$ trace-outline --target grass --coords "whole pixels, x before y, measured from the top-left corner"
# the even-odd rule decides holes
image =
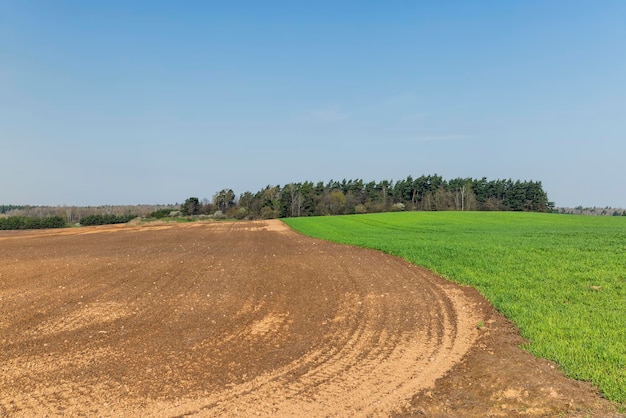
[[[626,406],[626,217],[589,217],[551,214],[487,212],[406,212],[347,216],[283,219],[288,225],[304,234],[337,242],[376,249],[402,257],[454,281],[475,287],[500,311],[518,326],[523,336],[529,340],[525,348],[535,355],[557,362],[567,375],[578,380],[590,381],[610,400]]]

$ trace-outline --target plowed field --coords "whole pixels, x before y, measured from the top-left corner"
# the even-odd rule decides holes
[[[0,416],[8,416],[306,416],[555,416],[616,415],[613,410],[589,385],[565,379],[552,363],[534,358],[516,347],[522,342],[511,325],[496,313],[476,291],[449,283],[427,271],[378,252],[333,244],[297,235],[278,221],[207,223],[93,227],[52,231],[0,232]]]

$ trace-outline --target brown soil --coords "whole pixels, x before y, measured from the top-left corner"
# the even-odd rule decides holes
[[[613,407],[589,385],[567,379],[552,363],[536,359],[517,347],[522,341],[515,329],[474,290],[449,283],[427,271],[378,252],[338,245],[297,235],[278,221],[93,227],[68,230],[0,233],[0,416],[360,416],[618,416]]]

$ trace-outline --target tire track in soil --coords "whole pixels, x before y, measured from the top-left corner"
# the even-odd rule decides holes
[[[0,352],[1,377],[0,414],[9,416],[56,415],[143,416],[386,416],[406,406],[414,394],[430,386],[461,360],[477,338],[474,301],[459,288],[401,260],[377,252],[329,243],[297,235],[278,221],[259,222],[94,228],[76,233],[3,235],[0,244],[12,263],[0,268],[1,302],[3,318]]]

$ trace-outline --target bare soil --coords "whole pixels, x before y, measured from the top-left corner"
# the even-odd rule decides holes
[[[518,347],[523,341],[509,321],[502,317],[475,290],[452,284],[423,269],[382,253],[324,242],[299,235],[278,221],[106,226],[50,231],[0,232],[0,416],[161,416],[425,416],[429,417],[538,416],[620,416],[589,384],[566,379],[554,364],[533,357]]]

